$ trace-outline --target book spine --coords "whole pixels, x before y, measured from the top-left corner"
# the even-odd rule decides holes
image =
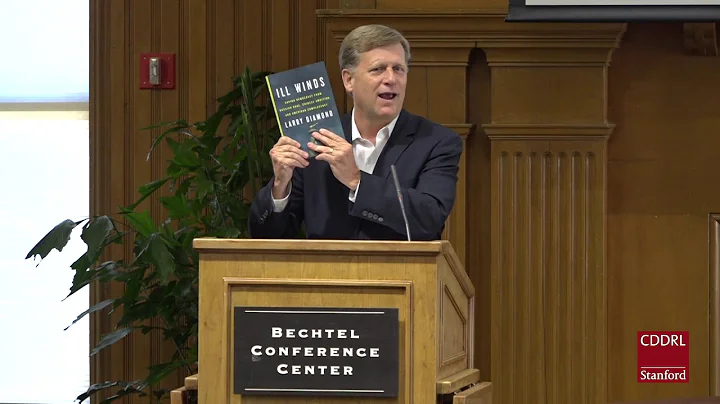
[[[270,81],[269,75],[265,77],[265,78],[273,107],[281,136],[285,136],[281,120],[279,111],[278,111],[272,87]]]

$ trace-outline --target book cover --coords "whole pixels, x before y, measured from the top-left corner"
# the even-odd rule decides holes
[[[266,79],[280,129],[281,135],[290,137],[300,143],[302,149],[307,152],[312,158],[317,154],[306,146],[308,142],[322,144],[312,137],[312,133],[323,128],[331,131],[339,136],[344,137],[344,133],[324,61],[268,75]]]

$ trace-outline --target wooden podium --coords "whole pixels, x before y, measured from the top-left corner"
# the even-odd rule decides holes
[[[199,305],[199,371],[191,380],[196,387],[198,404],[241,403],[393,403],[416,404],[445,403],[491,403],[491,383],[480,383],[479,373],[473,366],[474,288],[449,242],[398,242],[298,240],[195,239],[194,245],[200,256]],[[312,316],[318,312],[339,314],[336,310],[344,310],[340,316],[325,316],[325,329],[359,327],[361,335],[353,343],[391,343],[371,360],[364,349],[362,357],[347,358],[365,367],[365,377],[348,365],[331,374],[329,368],[307,364],[315,361],[343,359],[325,357],[322,348],[309,348],[309,357],[291,355],[279,359],[280,347],[265,352],[270,343],[270,326],[280,335],[281,324],[296,324],[298,329],[289,329],[281,345],[301,341],[296,333],[309,337],[310,330],[298,330],[323,316]],[[365,385],[368,379],[388,372],[391,376],[377,382],[392,381],[397,386],[396,396],[371,395],[382,390],[355,390],[347,384]],[[253,386],[238,394],[237,379],[242,374],[246,383],[261,383],[262,372],[273,373],[272,385]],[[241,333],[245,339],[268,338],[250,348],[235,341]],[[304,376],[315,380],[313,389],[298,388],[298,380]],[[398,317],[349,316],[345,314],[392,313]],[[312,341],[318,347],[351,341],[339,339],[334,341]],[[369,342],[362,340],[374,324],[379,326]],[[351,331],[336,329],[334,336],[349,337]],[[236,365],[239,357],[252,359],[245,366]],[[294,388],[284,389],[281,384],[294,382]],[[275,366],[276,360],[290,363]],[[246,371],[243,366],[261,369]],[[368,373],[368,366],[378,366]],[[393,350],[396,356],[385,357]]]

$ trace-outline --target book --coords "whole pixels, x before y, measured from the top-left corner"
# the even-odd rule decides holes
[[[311,158],[318,154],[308,148],[307,143],[323,144],[312,137],[312,133],[324,128],[344,138],[344,133],[325,63],[319,62],[268,75],[266,79],[268,88],[276,115],[281,135],[290,137],[300,143],[302,150],[307,151]]]

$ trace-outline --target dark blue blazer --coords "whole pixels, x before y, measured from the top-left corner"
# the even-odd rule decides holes
[[[252,238],[297,238],[302,224],[307,238],[318,239],[406,240],[405,226],[390,167],[395,165],[401,187],[412,240],[439,240],[455,200],[458,166],[462,150],[462,140],[455,132],[448,128],[402,110],[391,135],[379,158],[372,174],[362,172],[355,204],[348,199],[349,189],[335,178],[327,162],[311,159],[308,167],[294,169],[290,199],[283,212],[273,212],[272,191],[273,180],[260,190],[250,207],[249,230]],[[351,115],[341,118],[347,141],[352,143]]]

